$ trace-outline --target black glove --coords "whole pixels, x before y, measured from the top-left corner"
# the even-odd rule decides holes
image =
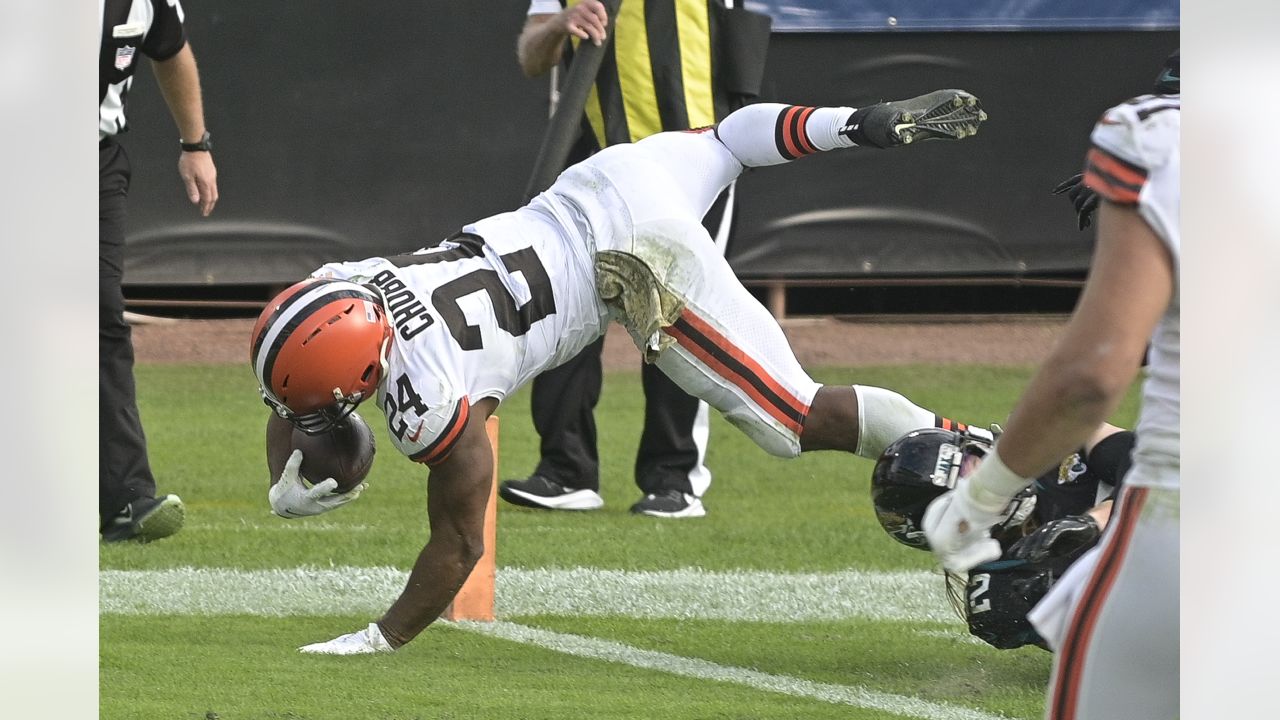
[[[1083,230],[1090,225],[1092,215],[1099,205],[1099,196],[1091,189],[1086,186],[1083,181],[1083,173],[1075,175],[1056,186],[1053,190],[1053,194],[1067,193],[1077,212],[1079,229]]]
[[[1008,558],[1024,560],[1036,566],[1052,560],[1063,569],[1096,543],[1101,533],[1098,524],[1091,515],[1065,516],[1049,522],[1012,545],[1008,553]]]

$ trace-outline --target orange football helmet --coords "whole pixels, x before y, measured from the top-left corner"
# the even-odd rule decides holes
[[[316,434],[329,431],[355,409],[359,403],[375,394],[383,373],[392,330],[376,290],[345,280],[310,278],[288,288],[271,300],[258,318],[251,337],[250,358],[265,404],[305,433]]]

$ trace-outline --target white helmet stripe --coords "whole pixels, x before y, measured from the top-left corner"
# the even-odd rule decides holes
[[[351,281],[322,281],[286,302],[264,328],[262,337],[257,345],[253,361],[255,374],[262,389],[273,399],[278,400],[271,390],[269,379],[274,362],[287,333],[309,317],[318,308],[329,302],[345,298],[356,298],[377,303],[377,297],[364,287]]]

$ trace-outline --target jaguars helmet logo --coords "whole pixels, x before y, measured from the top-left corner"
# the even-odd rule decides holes
[[[1087,467],[1079,453],[1074,453],[1063,460],[1059,467],[1058,474],[1058,485],[1073,484],[1083,475],[1087,472]]]

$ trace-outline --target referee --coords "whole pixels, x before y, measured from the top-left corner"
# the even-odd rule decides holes
[[[612,28],[602,3],[597,0],[532,0],[516,50],[523,72],[530,77],[541,76],[562,62],[569,63],[577,42],[605,43],[606,33],[613,34],[586,103],[581,135],[568,160],[572,164],[606,146],[638,141],[655,133],[713,125],[739,105],[720,80],[726,74],[717,61],[727,4],[721,0],[623,0]],[[504,481],[499,488],[501,498],[515,504],[549,509],[592,510],[604,505],[599,493],[599,464],[594,413],[602,385],[602,338],[568,362],[535,378],[532,388],[532,416],[542,444],[538,468],[526,479]],[[712,479],[705,460],[709,429],[707,405],[690,396],[652,365],[642,366],[642,382],[646,400],[644,425],[635,465],[635,480],[644,495],[630,508],[633,513],[665,518],[701,517],[707,513],[701,499]],[[726,247],[733,192],[731,185],[703,222],[723,253]]]
[[[99,337],[100,449],[99,491],[101,539],[105,542],[157,540],[177,532],[183,526],[185,509],[178,495],[157,495],[137,406],[130,327],[124,319],[124,300],[121,288],[124,260],[126,205],[131,173],[128,156],[116,137],[127,130],[125,105],[140,54],[150,58],[162,95],[177,125],[180,148],[178,169],[190,200],[205,217],[213,211],[218,195],[209,134],[205,127],[199,81],[194,55],[186,41],[183,10],[179,0],[99,0],[100,33],[99,152],[100,184],[100,333]]]

